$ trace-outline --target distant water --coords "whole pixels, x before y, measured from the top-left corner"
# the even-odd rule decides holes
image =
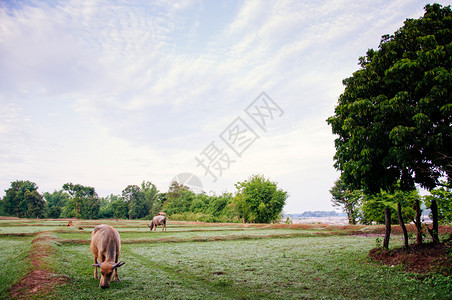
[[[291,219],[294,224],[318,224],[337,225],[348,225],[348,218],[346,217],[307,217],[305,218],[301,218]],[[428,224],[432,223],[432,220],[426,215],[422,215],[422,219],[421,217],[423,223]]]
[[[338,225],[347,225],[348,223],[348,218],[346,217],[309,217],[305,218],[301,218],[292,220],[293,224],[319,224]]]

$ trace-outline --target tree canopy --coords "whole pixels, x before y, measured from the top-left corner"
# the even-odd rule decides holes
[[[392,35],[383,35],[378,50],[368,49],[366,56],[359,58],[361,68],[350,77],[344,80],[345,90],[340,97],[333,116],[326,121],[332,126],[333,133],[338,135],[335,141],[335,167],[341,171],[341,179],[350,190],[361,189],[366,193],[372,194],[399,189],[403,191],[414,191],[416,183],[430,191],[439,185],[442,177],[447,177],[449,184],[452,180],[452,46],[452,13],[450,8],[436,4],[425,6],[424,16],[418,19],[407,19],[402,27]],[[416,244],[422,243],[421,211],[419,201],[415,200],[417,238]],[[432,203],[433,227],[430,231],[434,241],[438,241],[437,201],[433,199]],[[388,247],[390,232],[390,207],[384,204],[386,230],[384,242],[384,247]],[[399,201],[397,205],[399,222],[404,232],[406,247],[408,239]]]
[[[452,14],[450,8],[435,4],[426,6],[424,16],[419,19],[407,19],[402,27],[393,35],[383,36],[378,50],[369,49],[367,55],[360,58],[361,69],[355,72],[353,76],[344,80],[345,90],[340,97],[333,116],[326,121],[332,126],[333,133],[338,135],[335,141],[336,150],[335,167],[341,171],[341,176],[345,183],[356,189],[364,188],[367,192],[378,193],[382,189],[391,189],[397,181],[403,190],[413,190],[415,182],[428,190],[437,186],[441,177],[446,175],[450,182],[452,174],[452,102]]]
[[[99,199],[94,187],[84,186],[80,184],[67,183],[63,185],[63,189],[68,192],[70,196],[67,203],[65,212],[67,217],[73,217],[87,219],[94,219],[98,218],[100,205]]]
[[[45,216],[45,202],[42,196],[38,191],[38,187],[35,182],[27,181],[17,180],[11,183],[11,187],[9,189],[5,190],[6,194],[2,201],[3,213],[10,216],[30,218],[40,218]]]
[[[288,196],[287,192],[277,188],[277,184],[273,182],[261,175],[254,175],[247,180],[237,183],[236,187],[238,191],[234,199],[234,203],[238,209],[240,215],[244,220],[245,222],[258,223],[268,223],[280,219],[280,215],[286,200]]]

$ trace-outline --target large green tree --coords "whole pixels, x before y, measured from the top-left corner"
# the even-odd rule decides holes
[[[29,218],[40,218],[44,217],[45,213],[45,202],[42,196],[38,191],[38,187],[35,182],[18,180],[11,183],[11,187],[9,189],[5,190],[6,194],[3,200],[3,210],[6,215]]]
[[[276,182],[272,182],[261,175],[252,175],[249,179],[242,182],[239,182],[235,185],[237,189],[237,193],[234,198],[234,203],[238,210],[241,217],[243,218],[244,222],[257,223],[268,223],[279,220],[283,207],[288,196],[288,192],[278,189]]]
[[[451,181],[452,171],[452,100],[452,14],[450,8],[435,4],[426,6],[424,16],[418,19],[407,19],[402,27],[393,35],[384,35],[378,50],[369,49],[366,56],[360,58],[361,69],[355,72],[353,76],[344,80],[345,90],[340,97],[333,116],[328,119],[334,134],[338,135],[335,141],[336,150],[335,167],[341,171],[341,179],[348,185],[358,189],[363,189],[368,193],[378,193],[382,190],[391,191],[397,183],[402,191],[414,191],[416,183],[429,190],[438,186],[440,177],[445,176]],[[419,214],[417,224],[419,229],[420,218]],[[389,207],[385,207],[385,211],[389,214]]]
[[[97,219],[99,215],[100,204],[99,199],[94,187],[84,186],[80,184],[67,183],[63,185],[63,189],[69,193],[70,197],[69,201],[67,201],[64,213],[67,217],[73,217],[85,219]]]
[[[154,201],[158,193],[156,186],[150,182],[143,181],[141,186],[134,185],[130,185],[125,188],[122,192],[122,196],[124,200],[128,203],[129,211],[129,219],[134,219],[143,218],[149,215],[153,209]]]
[[[118,195],[111,194],[106,197],[101,197],[100,199],[100,203],[99,218],[103,219],[107,219],[115,217],[114,216],[114,210],[113,203],[119,199],[120,199],[120,195]]]
[[[177,214],[188,212],[195,197],[195,193],[189,190],[187,186],[180,184],[176,181],[174,181],[165,196],[166,200],[163,206],[163,209],[168,215]]]
[[[69,198],[69,195],[63,190],[56,191],[56,189],[53,193],[45,192],[43,195],[45,200],[47,204],[46,209],[46,214],[47,218],[60,218],[64,207]]]
[[[124,200],[128,205],[129,210],[128,211],[128,218],[130,219],[134,219],[139,218],[142,212],[143,204],[143,199],[140,187],[136,185],[128,185],[122,192],[122,196]]]
[[[128,204],[122,197],[118,197],[116,198],[112,198],[111,200],[111,204],[113,213],[113,217],[119,219],[127,219],[129,215],[129,211]]]
[[[161,208],[161,202],[158,196],[158,191],[155,185],[147,181],[143,181],[140,186],[136,185],[129,185],[122,191],[122,195],[111,195],[100,200],[101,205],[100,212],[100,216],[103,218],[126,218],[133,219],[144,218],[148,216]]]
[[[157,214],[161,207],[161,203],[158,201],[157,196],[159,193],[159,191],[156,186],[152,183],[148,181],[143,181],[141,184],[141,190],[143,197],[144,215],[143,217],[155,213],[155,215]]]

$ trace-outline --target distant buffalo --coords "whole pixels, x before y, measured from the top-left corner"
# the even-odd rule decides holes
[[[163,215],[158,215],[153,218],[151,224],[149,225],[147,225],[150,229],[152,231],[153,227],[155,232],[157,228],[157,226],[161,225],[163,226],[162,231],[166,231],[166,217]]]

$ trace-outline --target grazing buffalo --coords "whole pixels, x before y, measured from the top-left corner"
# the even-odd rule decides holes
[[[99,279],[97,267],[99,267],[101,272],[101,277],[99,286],[102,288],[108,288],[113,275],[115,281],[120,281],[117,268],[126,263],[122,262],[119,262],[120,250],[120,237],[118,232],[113,227],[106,225],[98,225],[91,234],[91,245],[90,247],[94,257],[94,262],[93,266],[95,267],[94,274],[94,279]]]
[[[149,225],[147,225],[150,229],[152,231],[153,227],[155,232],[157,228],[157,226],[161,225],[163,226],[162,231],[166,231],[166,217],[162,215],[158,215],[153,218],[151,224]]]

